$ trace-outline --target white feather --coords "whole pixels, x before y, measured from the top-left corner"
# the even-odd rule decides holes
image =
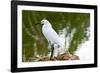
[[[42,26],[42,32],[45,37],[48,40],[48,42],[50,41],[51,42],[51,44],[54,44],[54,48],[56,48],[55,50],[57,49],[57,50],[59,50],[59,48],[57,49],[57,46],[60,46],[60,48],[63,48],[63,45],[64,44],[63,41],[61,39],[58,34],[55,31],[52,27],[51,23],[48,20],[44,19],[41,21],[41,24],[43,24],[43,26]],[[63,50],[63,49],[62,49]],[[61,51],[61,50],[60,50]]]

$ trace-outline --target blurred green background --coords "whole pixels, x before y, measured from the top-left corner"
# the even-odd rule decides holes
[[[48,53],[48,43],[44,36],[43,37],[42,30],[42,25],[40,23],[41,20],[45,18],[52,24],[52,26],[59,35],[64,35],[65,46],[66,50],[67,48],[71,54],[74,54],[77,50],[79,45],[83,43],[88,40],[89,36],[89,32],[90,20],[90,14],[88,13],[76,13],[72,12],[74,13],[64,12],[55,12],[39,11],[35,11],[23,10],[22,13],[22,57],[23,57],[22,61],[25,62],[29,62],[30,57],[42,56],[46,56]],[[66,43],[69,43],[69,45],[66,45]],[[66,38],[69,38],[67,41]]]

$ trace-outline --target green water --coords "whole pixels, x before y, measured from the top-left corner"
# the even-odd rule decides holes
[[[55,12],[33,11],[23,10],[22,13],[22,51],[23,61],[29,61],[30,56],[31,57],[34,57],[38,55],[39,56],[43,56],[47,55],[48,51],[48,43],[44,36],[43,35],[41,29],[42,31],[42,25],[40,23],[41,20],[45,18],[52,24],[52,26],[59,35],[64,34],[65,36],[65,42],[67,37],[70,37],[69,41],[66,41],[69,42],[69,47],[68,45],[66,49],[69,49],[69,52],[72,54],[74,54],[76,50],[77,51],[79,45],[83,43],[88,40],[89,36],[90,35],[87,35],[90,24],[90,14],[88,13],[73,13],[75,12],[71,13],[65,12],[66,13],[62,12]],[[73,36],[72,38],[71,36],[71,32],[72,34],[74,29],[75,30]],[[64,29],[65,31],[65,33],[60,33],[63,32]],[[66,42],[64,43],[66,44]]]

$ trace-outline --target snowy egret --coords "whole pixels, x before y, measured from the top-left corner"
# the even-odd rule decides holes
[[[42,26],[43,24],[42,28],[42,32],[45,37],[51,45],[52,46],[51,49],[51,57],[49,58],[52,58],[53,57],[54,47],[63,48],[63,43],[60,37],[59,36],[52,27],[51,23],[46,19],[45,19],[41,20],[41,22]]]

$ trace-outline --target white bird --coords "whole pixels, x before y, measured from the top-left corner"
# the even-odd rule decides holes
[[[51,23],[47,20],[46,19],[42,19],[44,20],[41,20],[41,24],[43,24],[42,28],[42,32],[45,37],[52,46],[53,44],[53,48],[56,47],[58,47],[59,49],[59,47],[62,48],[63,48],[63,43],[60,37],[59,36],[52,27]],[[53,53],[53,50],[52,51]]]

